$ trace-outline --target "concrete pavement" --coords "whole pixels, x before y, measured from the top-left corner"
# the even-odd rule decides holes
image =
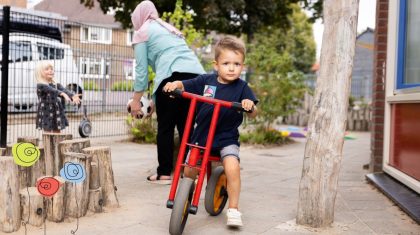
[[[343,158],[335,207],[335,223],[328,229],[314,229],[296,225],[294,221],[297,209],[298,190],[302,167],[305,139],[296,139],[295,143],[279,147],[263,147],[241,146],[242,186],[240,208],[243,215],[244,227],[240,230],[230,230],[226,228],[224,213],[216,217],[208,216],[203,206],[204,192],[202,194],[197,215],[190,215],[184,233],[205,235],[224,234],[362,234],[400,234],[415,235],[420,234],[420,226],[404,213],[392,202],[374,187],[366,182],[365,176],[368,172],[361,167],[369,161],[370,133],[354,133],[356,140],[345,140]],[[114,138],[92,140],[92,145],[111,145],[114,172],[120,208],[107,210],[103,213],[90,215],[80,218],[77,235],[150,234],[168,234],[168,229],[171,210],[165,208],[170,186],[146,183],[146,177],[154,171],[157,163],[155,145],[143,145],[119,141]],[[46,222],[46,234],[70,234],[70,231],[76,229],[77,220],[68,220],[62,223]],[[28,227],[27,235],[44,234],[44,228]],[[26,234],[23,227],[18,232],[10,234]]]

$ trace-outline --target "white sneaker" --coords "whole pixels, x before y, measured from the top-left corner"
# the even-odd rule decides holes
[[[229,208],[227,211],[226,215],[227,217],[227,226],[232,227],[242,227],[243,225],[241,217],[242,214],[236,209],[232,208]]]

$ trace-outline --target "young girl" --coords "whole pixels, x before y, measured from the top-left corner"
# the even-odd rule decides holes
[[[39,63],[36,69],[35,74],[37,81],[38,110],[36,121],[36,128],[48,132],[53,132],[58,133],[68,125],[68,121],[65,114],[63,103],[61,99],[76,104],[80,103],[79,95],[75,95],[70,91],[66,89],[59,83],[54,80],[54,69],[52,63],[44,60],[43,62]]]

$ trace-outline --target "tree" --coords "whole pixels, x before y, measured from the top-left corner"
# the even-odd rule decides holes
[[[259,117],[264,124],[266,129],[270,129],[271,125],[278,116],[287,116],[295,111],[296,107],[301,106],[301,99],[307,90],[303,82],[303,74],[309,71],[315,60],[315,43],[312,32],[312,24],[308,22],[308,18],[302,10],[297,4],[291,4],[290,8],[293,9],[293,13],[287,17],[290,23],[290,27],[287,31],[279,27],[269,26],[257,31],[253,40],[247,47],[252,49],[248,53],[247,58],[248,70],[252,72],[252,78],[251,82],[256,93],[260,101],[258,105],[260,113]]]
[[[322,0],[231,0],[227,1],[213,0],[185,0],[183,3],[183,8],[194,12],[194,27],[199,29],[210,30],[215,30],[219,32],[239,35],[246,34],[251,38],[255,31],[264,26],[276,25],[286,29],[289,25],[287,18],[294,10],[290,7],[290,3],[301,3],[309,9],[314,11],[314,18],[321,17],[322,7]],[[116,21],[121,22],[124,28],[131,27],[131,23],[130,16],[134,9],[141,0],[99,0],[100,7],[105,14],[110,9],[116,9],[115,17]],[[173,12],[176,0],[155,0],[154,2],[159,12]],[[79,0],[87,7],[91,7],[96,3],[96,0]]]
[[[338,179],[343,147],[352,71],[355,46],[358,9],[358,0],[324,0],[324,28],[319,75],[311,114],[308,125],[307,143],[305,149],[302,174],[299,189],[298,211],[296,220],[298,224],[314,227],[323,227],[328,226],[333,222],[334,214],[334,207],[337,190]]]

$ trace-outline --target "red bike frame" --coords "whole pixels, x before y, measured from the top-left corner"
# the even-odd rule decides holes
[[[184,98],[192,100],[191,101],[185,127],[179,151],[169,197],[167,205],[172,205],[175,197],[179,180],[182,167],[188,167],[196,169],[199,171],[199,175],[192,203],[193,209],[192,211],[196,213],[198,207],[199,199],[207,169],[207,179],[209,179],[211,172],[211,161],[220,161],[220,156],[211,156],[210,154],[219,114],[221,107],[242,109],[239,103],[225,101],[201,96],[186,92],[181,93],[178,91],[177,93]],[[191,129],[193,122],[197,102],[202,102],[212,104],[214,105],[214,109],[210,125],[206,143],[204,147],[192,144],[187,142],[190,135]],[[184,158],[187,146],[191,147],[188,163],[183,163]],[[197,166],[197,162],[202,159],[201,166]],[[202,150],[204,150],[204,154],[200,154]]]

